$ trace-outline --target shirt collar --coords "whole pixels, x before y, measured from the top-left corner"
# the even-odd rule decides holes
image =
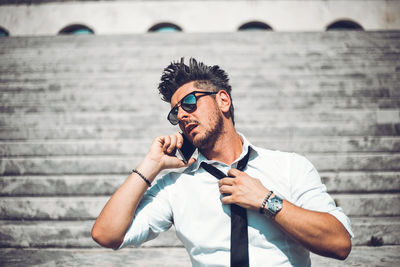
[[[183,171],[186,173],[195,172],[200,168],[200,163],[205,162],[212,165],[219,164],[225,164],[215,160],[209,160],[203,155],[199,152],[198,153],[197,161]],[[253,148],[252,149],[252,153],[251,154],[255,153],[258,154],[257,152],[258,148],[256,147],[247,140],[244,135],[238,132],[239,135],[243,143],[243,147],[242,151],[240,155],[232,164],[232,166],[236,166],[237,164],[248,152],[249,147]]]

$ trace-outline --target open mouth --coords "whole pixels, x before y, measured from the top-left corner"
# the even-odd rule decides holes
[[[193,130],[198,126],[196,123],[190,123],[186,125],[185,128],[186,133],[190,135]]]

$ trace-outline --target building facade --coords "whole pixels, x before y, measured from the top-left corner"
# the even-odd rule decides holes
[[[400,1],[394,0],[312,0],[308,1],[296,0],[246,0],[230,1],[226,0],[216,1],[184,1],[180,0],[170,1],[155,0],[149,1],[141,1],[137,0],[125,1],[2,1],[0,7],[0,31],[2,35],[19,36],[42,35],[55,35],[63,33],[126,34],[137,34],[155,31],[181,31],[189,33],[210,32],[232,32],[240,30],[306,31],[323,31],[331,29],[354,29],[372,31],[400,29]]]

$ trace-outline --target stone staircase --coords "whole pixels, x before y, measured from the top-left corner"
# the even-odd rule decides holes
[[[138,249],[128,248],[117,252],[101,248],[90,238],[90,231],[95,219],[110,196],[139,162],[146,152],[153,137],[177,130],[165,120],[170,105],[161,101],[156,88],[163,68],[181,56],[194,57],[209,64],[218,64],[229,73],[232,85],[237,129],[257,146],[301,153],[313,162],[334,199],[350,217],[355,235],[353,251],[344,263],[312,254],[313,266],[394,266],[400,262],[400,31],[390,32],[341,32],[307,33],[247,32],[219,34],[150,34],[123,36],[73,36],[0,38],[0,266],[88,266],[190,266],[189,257],[172,229]]]

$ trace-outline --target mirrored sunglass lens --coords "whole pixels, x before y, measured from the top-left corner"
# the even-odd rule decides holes
[[[177,115],[173,113],[170,113],[168,117],[168,119],[171,123],[175,125],[176,124],[178,123]]]
[[[177,113],[178,109],[176,107],[174,108],[169,112],[168,116],[168,120],[172,123],[177,119]]]
[[[195,109],[196,105],[196,99],[195,95],[192,94],[187,96],[182,100],[181,105],[181,107],[186,111],[191,111]]]
[[[181,106],[185,111],[189,112],[194,110],[196,106],[196,104],[182,104]]]
[[[194,94],[191,94],[187,96],[182,100],[182,104],[196,104],[196,98]]]

